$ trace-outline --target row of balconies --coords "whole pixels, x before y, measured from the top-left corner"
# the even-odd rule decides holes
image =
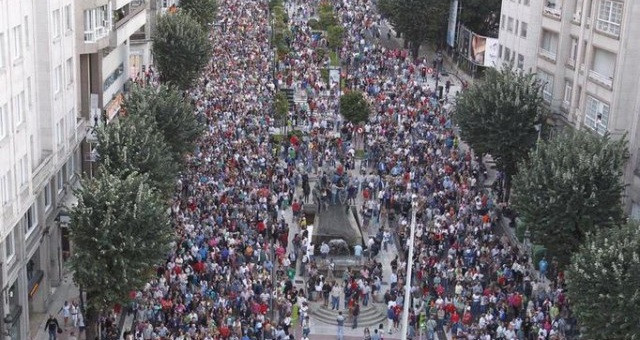
[[[115,11],[106,13],[104,17],[94,28],[84,31],[85,53],[95,53],[99,50],[108,46],[114,48],[120,45],[130,38],[137,31],[147,23],[147,15],[148,1],[144,0],[134,0]],[[100,14],[97,18],[103,18]],[[109,4],[108,8],[111,8]]]

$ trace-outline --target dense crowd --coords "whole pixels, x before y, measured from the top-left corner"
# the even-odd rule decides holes
[[[438,100],[424,70],[433,64],[425,57],[414,61],[406,50],[386,48],[379,31],[384,23],[371,0],[340,0],[331,2],[345,31],[340,57],[345,66],[340,72],[347,90],[363,90],[373,110],[368,122],[359,126],[344,121],[339,112],[340,81],[326,83],[321,70],[330,64],[329,55],[319,56],[316,49],[326,47],[326,39],[314,33],[307,23],[314,15],[319,1],[290,1],[287,5],[293,37],[288,43],[291,51],[274,67],[270,38],[268,3],[263,0],[221,0],[218,7],[220,24],[212,28],[213,56],[197,87],[189,93],[198,113],[206,117],[207,132],[188,161],[188,169],[179,179],[171,213],[178,238],[166,263],[157,268],[157,277],[136,294],[136,339],[287,339],[293,327],[302,326],[303,336],[309,336],[309,299],[321,298],[335,309],[345,309],[357,320],[357,311],[377,297],[386,303],[388,322],[385,332],[396,332],[401,318],[407,262],[413,264],[410,334],[414,336],[422,327],[429,340],[440,330],[465,339],[561,339],[567,332],[570,312],[562,288],[562,275],[540,280],[528,270],[528,260],[496,233],[496,203],[485,189],[478,163],[460,144],[450,118],[449,80],[443,98]],[[331,270],[320,272],[323,263],[331,266],[322,245],[312,245],[301,205],[313,201],[321,208],[333,204],[356,203],[371,238],[364,246],[367,255],[360,270],[335,276]],[[291,110],[289,128],[302,131],[302,136],[276,140],[270,136],[278,127],[271,108],[276,90],[292,87],[304,100]],[[393,262],[388,286],[383,285],[383,265],[374,255],[393,246],[392,234],[398,238],[403,251]],[[407,259],[412,205],[416,211],[415,258]],[[296,272],[308,278],[306,289],[297,290],[292,282]],[[364,159],[358,162],[355,149],[364,148]],[[363,256],[363,249],[354,249],[356,256]]]

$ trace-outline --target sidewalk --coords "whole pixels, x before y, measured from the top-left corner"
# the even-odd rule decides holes
[[[44,327],[49,314],[51,314],[56,317],[60,325],[65,331],[57,336],[57,340],[66,340],[73,331],[78,339],[84,339],[84,334],[80,336],[77,328],[74,328],[72,320],[70,318],[66,330],[64,326],[64,320],[61,311],[65,301],[71,302],[75,300],[79,303],[79,292],[78,288],[73,282],[72,273],[68,272],[64,276],[61,285],[52,289],[53,293],[48,302],[48,307],[46,313],[32,313],[30,317],[29,328],[30,339],[35,340],[48,340],[49,336]]]

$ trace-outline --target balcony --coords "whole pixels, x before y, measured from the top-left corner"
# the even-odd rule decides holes
[[[613,77],[606,76],[599,73],[593,70],[590,70],[588,74],[589,79],[601,85],[610,89],[612,88],[613,82]]]
[[[568,58],[566,62],[566,65],[574,69],[575,69],[575,59],[569,58]]]
[[[553,3],[547,2],[543,10],[543,14],[548,17],[558,20],[561,20],[562,8],[562,7],[555,3]]]
[[[111,44],[112,47],[118,46],[122,44],[126,41],[143,26],[146,24],[146,16],[147,2],[143,0],[135,0],[117,11],[114,17],[115,22],[114,25],[114,35],[112,35]]]
[[[53,171],[53,159],[51,151],[43,151],[43,157],[38,166],[33,170],[32,177],[32,184],[34,192],[38,192],[41,188],[45,186]]]
[[[542,48],[540,48],[539,51],[539,56],[552,62],[555,62],[556,60],[556,52],[549,51]]]

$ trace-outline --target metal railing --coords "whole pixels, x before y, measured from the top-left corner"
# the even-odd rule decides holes
[[[39,188],[44,185],[44,184],[48,179],[51,172],[52,163],[52,154],[50,153],[45,156],[40,163],[34,170],[32,173],[32,184],[34,189]]]
[[[599,73],[593,70],[590,70],[588,74],[589,78],[594,81],[602,84],[608,87],[612,87],[613,81],[612,77],[606,76]]]
[[[560,8],[556,8],[555,5],[553,6],[545,6],[543,12],[546,15],[556,19],[560,19],[562,11],[561,10],[561,6]]]
[[[542,57],[547,58],[553,61],[557,60],[556,59],[556,52],[549,51],[544,49],[545,48],[540,48],[539,51],[539,53]]]

